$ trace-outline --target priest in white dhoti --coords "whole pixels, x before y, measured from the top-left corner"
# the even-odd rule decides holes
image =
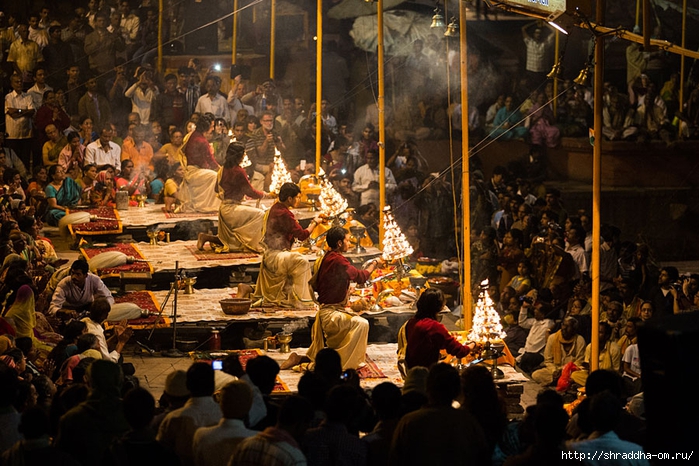
[[[185,170],[184,179],[177,193],[180,204],[179,210],[183,212],[214,212],[218,211],[221,201],[216,191],[218,164],[214,157],[212,148],[207,138],[213,133],[214,123],[203,114],[197,122],[195,131],[188,135],[180,149],[183,155],[182,159]]]
[[[312,294],[308,283],[311,276],[311,268],[309,263],[300,253],[291,251],[292,246],[295,239],[302,241],[308,238],[319,222],[318,218],[312,220],[306,230],[298,222],[290,209],[296,207],[301,197],[301,192],[299,187],[292,183],[285,183],[280,188],[278,200],[265,214],[262,244],[264,251],[254,297],[261,298],[264,304],[273,304],[284,307],[304,307],[312,305]]]
[[[251,185],[246,172],[241,166],[245,153],[245,147],[238,143],[233,143],[228,146],[224,166],[219,170],[217,190],[223,199],[219,210],[218,225],[218,235],[214,236],[204,233],[199,234],[197,246],[201,251],[208,241],[216,252],[223,253],[234,251],[246,251],[261,252],[262,248],[260,244],[262,237],[264,210],[253,206],[244,205],[243,201],[246,196],[252,199],[261,199],[265,197],[265,193],[254,189]]]

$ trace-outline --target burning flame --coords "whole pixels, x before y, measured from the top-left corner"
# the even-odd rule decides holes
[[[472,324],[472,328],[468,336],[469,340],[483,343],[503,339],[506,335],[503,331],[500,318],[488,293],[489,281],[485,279],[481,284],[481,291],[477,301]]]
[[[383,222],[384,228],[383,250],[382,257],[385,261],[390,261],[408,256],[413,253],[413,249],[408,242],[394,218],[389,206],[384,207],[384,220]]]

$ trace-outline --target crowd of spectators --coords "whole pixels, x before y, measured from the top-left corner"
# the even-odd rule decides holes
[[[620,376],[610,371],[594,371],[587,380],[588,396],[569,419],[561,397],[555,390],[543,390],[521,421],[509,421],[489,369],[473,365],[460,373],[451,365],[439,363],[429,368],[414,366],[408,373],[402,389],[387,381],[367,391],[361,388],[356,370],[343,371],[338,353],[328,348],[320,352],[314,370],[304,373],[299,382],[297,395],[282,397],[271,396],[280,366],[266,355],[248,360],[244,370],[237,355],[228,355],[217,372],[209,362],[195,362],[186,370],[170,371],[158,400],[135,379],[124,376],[119,364],[99,358],[99,352],[86,348],[89,333],[76,337],[77,327],[67,337],[60,351],[75,354],[71,378],[53,381],[48,373],[36,369],[23,341],[16,340],[17,348],[4,336],[0,341],[7,348],[0,360],[0,464],[123,465],[148,464],[209,466],[278,464],[297,465],[475,464],[559,464],[567,452],[587,452],[602,444],[612,453],[643,453],[645,421],[637,402],[624,410]],[[642,460],[631,464],[650,464]]]

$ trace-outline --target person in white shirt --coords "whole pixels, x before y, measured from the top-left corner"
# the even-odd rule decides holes
[[[574,280],[579,280],[583,274],[587,274],[589,270],[587,258],[584,248],[582,244],[586,235],[584,229],[579,225],[573,224],[568,229],[566,233],[566,237],[568,245],[566,248],[566,252],[570,254],[577,266],[576,268],[576,272],[572,278]]]
[[[38,110],[42,106],[44,93],[47,91],[53,90],[53,88],[45,83],[46,75],[46,69],[41,65],[35,69],[34,73],[35,85],[28,89],[27,93],[31,96],[34,108]]]
[[[29,156],[31,149],[33,130],[33,117],[36,111],[31,96],[22,90],[22,76],[15,74],[10,77],[10,83],[13,90],[5,96],[5,130],[7,134],[6,142],[8,147],[12,149],[18,154],[26,158],[22,161],[26,166],[29,162]]]
[[[186,384],[191,396],[182,408],[170,412],[161,423],[157,435],[157,440],[164,446],[173,450],[178,456],[183,466],[194,465],[193,441],[195,432],[198,428],[213,426],[219,423],[223,414],[213,398],[215,384],[214,379],[214,371],[210,363],[196,362],[191,365],[187,371],[187,379]]]
[[[29,25],[28,29],[29,33],[29,39],[37,43],[39,47],[43,50],[49,43],[49,39],[47,31],[39,26],[39,21],[40,19],[39,14],[32,13],[29,18]]]
[[[102,359],[114,362],[119,363],[123,349],[132,334],[132,329],[126,326],[125,320],[115,327],[115,333],[108,339],[105,338],[104,331],[102,324],[107,318],[111,309],[111,304],[106,298],[97,298],[90,306],[89,316],[82,319],[86,326],[86,332],[96,336],[98,343],[98,349],[102,356]]]
[[[131,57],[138,47],[138,43],[140,26],[140,21],[139,17],[131,12],[130,4],[128,0],[123,0],[119,2],[119,13],[121,17],[120,25],[122,37],[126,46],[127,56]]]
[[[216,426],[198,428],[194,435],[193,442],[194,466],[219,466],[227,464],[236,447],[246,438],[252,437],[259,432],[245,428],[244,421],[252,404],[252,391],[248,384],[240,379],[227,383],[219,392],[219,403],[223,416]]]
[[[528,311],[532,308],[531,295],[526,295],[524,299],[519,315],[518,322],[522,328],[529,329],[529,333],[524,346],[520,351],[522,354],[516,358],[520,368],[525,372],[530,373],[539,365],[544,361],[543,353],[551,330],[554,326],[554,321],[545,317],[551,310],[551,305],[538,299],[533,305],[534,317],[528,317]]]
[[[377,150],[368,150],[366,158],[367,163],[359,167],[354,174],[354,181],[352,185],[352,190],[360,195],[360,205],[365,205],[373,202],[377,207],[379,204],[379,159]],[[386,167],[385,172],[385,185],[387,200],[397,187],[395,179],[390,169]]]
[[[150,120],[151,107],[159,92],[152,79],[151,74],[148,70],[142,68],[137,72],[139,73],[138,80],[130,87],[126,90],[124,96],[132,100],[132,112],[139,113],[142,125],[148,125]]]
[[[98,140],[91,143],[87,146],[85,156],[85,165],[93,164],[100,168],[105,165],[109,165],[115,168],[115,170],[119,170],[121,165],[121,148],[115,143],[111,141],[113,134],[111,127],[105,126],[100,132]]]
[[[114,304],[114,300],[109,290],[99,277],[89,272],[88,263],[83,260],[79,259],[74,261],[70,268],[70,275],[62,279],[56,287],[49,308],[49,315],[55,316],[59,312],[73,317],[77,316],[76,310],[84,310],[89,307],[96,298],[105,298],[110,304]]]
[[[208,93],[203,95],[198,99],[195,111],[201,114],[212,113],[217,118],[224,118],[230,126],[231,122],[231,118],[229,106],[227,99],[223,96],[219,94],[221,84],[221,80],[218,76],[208,75],[205,80],[204,87]]]

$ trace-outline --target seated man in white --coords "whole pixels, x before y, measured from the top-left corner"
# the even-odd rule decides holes
[[[280,188],[278,200],[267,212],[265,216],[262,245],[264,250],[255,292],[255,298],[261,298],[263,302],[286,307],[301,307],[312,304],[312,298],[310,288],[308,283],[311,277],[311,268],[306,258],[298,252],[291,251],[292,246],[295,239],[302,241],[308,238],[321,219],[313,219],[306,230],[301,226],[290,209],[296,207],[301,195],[300,187],[292,183],[284,183]]]
[[[97,298],[104,298],[108,301],[110,305],[114,305],[114,300],[109,290],[99,277],[89,272],[89,268],[88,263],[84,260],[78,259],[70,266],[70,275],[62,279],[58,284],[52,298],[49,308],[49,315],[63,314],[74,317],[81,312],[88,310],[93,301]]]

